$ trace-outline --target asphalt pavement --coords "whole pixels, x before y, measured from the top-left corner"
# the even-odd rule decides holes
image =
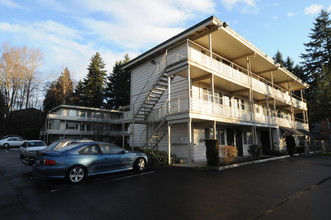
[[[0,149],[0,219],[122,219],[240,219],[331,219],[329,208],[331,203],[331,156],[314,155],[307,157],[293,157],[220,171],[212,171],[200,168],[167,167],[147,170],[141,173],[131,172],[125,172],[88,178],[82,184],[74,185],[69,184],[63,180],[40,180],[33,177],[32,168],[21,163],[19,159],[19,152],[15,150],[8,150]]]

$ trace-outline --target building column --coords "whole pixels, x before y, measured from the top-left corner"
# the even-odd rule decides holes
[[[187,129],[188,145],[188,164],[191,165],[192,163],[192,148],[193,144],[192,137],[192,121],[190,117],[189,120],[187,123]]]
[[[213,139],[216,140],[217,139],[216,134],[216,121],[213,121]]]
[[[187,87],[189,92],[188,97],[188,111],[192,110],[191,109],[191,98],[192,92],[191,87],[190,72],[190,65],[188,65],[187,74]]]
[[[208,35],[209,45],[210,56],[212,59],[212,41],[211,34]]]
[[[167,125],[168,129],[168,165],[172,164],[171,163],[171,127],[168,121]]]

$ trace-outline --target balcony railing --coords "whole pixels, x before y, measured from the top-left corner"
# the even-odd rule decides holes
[[[251,84],[253,90],[263,94],[271,96],[283,102],[293,106],[300,109],[307,109],[307,105],[305,101],[299,97],[263,78],[252,72],[249,73],[246,69],[218,55],[219,54],[212,53],[207,49],[191,41],[185,41],[185,42],[168,51],[167,61],[167,65],[173,64],[182,60],[188,59],[200,65],[202,65],[216,72],[219,76],[227,79],[228,80],[246,87],[249,88]]]
[[[107,117],[102,118],[86,117],[75,116],[67,115],[49,114],[48,113],[48,118],[51,119],[65,120],[70,121],[94,122],[110,123],[117,124],[122,123],[123,121],[123,119],[114,119]]]

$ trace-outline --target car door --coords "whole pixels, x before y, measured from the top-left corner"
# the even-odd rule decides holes
[[[124,149],[118,147],[111,144],[101,144],[100,147],[103,157],[106,171],[113,171],[122,169],[126,169],[128,168],[130,163],[130,159],[128,156],[128,155]]]
[[[85,166],[86,167],[87,167],[89,175],[90,174],[94,174],[104,172],[105,163],[101,153],[100,149],[98,145],[90,145],[82,149],[78,152],[79,154],[76,160],[77,161],[71,161],[75,164],[80,164]]]

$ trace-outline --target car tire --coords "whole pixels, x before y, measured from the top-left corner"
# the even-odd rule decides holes
[[[144,158],[141,157],[137,159],[136,160],[134,164],[133,169],[136,171],[143,171],[146,167],[146,162]]]
[[[9,148],[9,144],[8,143],[4,143],[6,144],[3,144],[4,149],[5,148]]]
[[[70,183],[74,183],[75,184],[80,183],[85,179],[87,175],[87,171],[85,167],[79,165],[75,165],[68,169],[66,176],[66,178]]]

